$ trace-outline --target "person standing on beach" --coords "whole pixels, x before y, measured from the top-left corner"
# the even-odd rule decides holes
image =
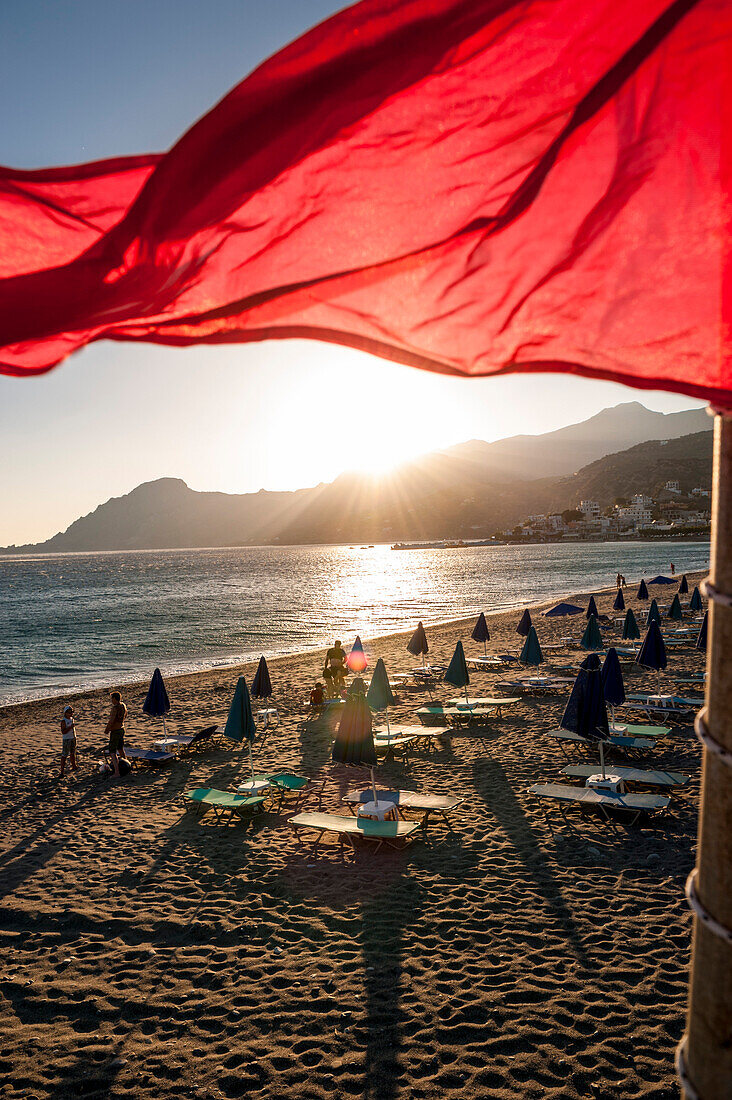
[[[78,769],[76,759],[76,750],[77,744],[75,728],[75,722],[73,716],[73,710],[71,706],[65,706],[61,722],[62,746],[62,753],[59,777],[63,777],[65,773],[65,768],[67,757],[71,758],[70,759],[71,770],[75,773]]]
[[[124,747],[124,741],[125,731],[124,724],[128,708],[122,703],[120,692],[111,692],[111,706],[110,715],[104,732],[109,735],[108,749],[116,778],[120,776],[119,758],[127,759]]]
[[[670,563],[670,567],[671,575],[674,576],[675,574],[675,566],[673,562]]]
[[[618,573],[616,579],[616,587],[620,589],[621,585],[622,578],[620,573]]]

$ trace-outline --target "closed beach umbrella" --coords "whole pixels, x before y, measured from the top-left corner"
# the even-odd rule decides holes
[[[142,709],[144,713],[152,717],[163,717],[164,735],[167,735],[165,716],[170,712],[170,704],[168,694],[159,668],[155,668]]]
[[[521,636],[528,637],[532,625],[532,619],[527,608],[523,613],[523,614],[515,631]]]
[[[695,644],[696,649],[702,652],[706,652],[707,646],[707,630],[708,610],[704,615],[698,635]]]
[[[536,631],[532,624],[527,636],[518,661],[523,665],[532,666],[537,666],[542,663],[544,659]]]
[[[601,675],[605,700],[611,709],[612,721],[614,726],[614,707],[623,704],[626,698],[621,668],[617,652],[614,647],[610,647],[602,666]]]
[[[658,675],[657,688],[660,692],[660,670],[665,669],[667,662],[665,646],[658,621],[654,620],[650,621],[647,632],[642,645],[636,657],[636,663],[645,668],[656,670]]]
[[[471,636],[474,641],[484,643],[484,653],[487,652],[486,647],[487,641],[491,639],[484,613],[481,611]]]
[[[265,657],[261,656],[251,687],[251,697],[259,699],[267,699],[271,697],[273,693],[269,671]]]
[[[625,610],[625,604],[623,592],[621,588],[618,588],[615,600],[613,604],[613,609],[617,611]]]
[[[238,678],[238,680],[224,730],[224,736],[236,742],[247,742],[251,775],[254,777],[252,751],[252,746],[256,733],[256,728],[252,710],[250,694],[244,676]]]
[[[597,619],[594,615],[589,618],[584,634],[580,642],[581,647],[587,650],[599,650],[603,648],[603,642]]]
[[[415,631],[407,644],[407,649],[413,656],[422,656],[422,663],[424,667],[424,657],[429,651],[426,635],[422,622],[419,622]]]
[[[545,617],[561,617],[579,614],[583,612],[582,608],[573,604],[565,602],[561,602],[548,610],[544,614]]]
[[[637,595],[637,599],[645,601],[649,598],[649,595],[646,584],[644,579],[641,579],[638,590]]]
[[[690,610],[697,612],[701,612],[703,609],[703,601],[698,586],[695,586],[690,599]]]
[[[661,620],[661,616],[656,599],[654,597],[651,601],[647,615],[646,626],[647,626],[653,621],[657,622],[660,626]]]
[[[347,666],[351,672],[360,673],[366,669],[368,662],[363,647],[360,636],[356,636],[356,638],[349,654],[346,659]]]
[[[586,610],[586,617],[588,620],[593,616],[598,619],[599,614],[595,600],[593,595],[591,596]]]
[[[622,636],[623,640],[636,640],[640,639],[640,631],[632,608],[629,608],[626,613],[623,628],[623,632]]]
[[[352,693],[347,696],[332,749],[332,761],[355,766],[367,766],[370,770],[373,798],[374,802],[378,801],[375,784],[374,771],[377,761],[372,729],[372,715],[364,694]]]
[[[687,576],[684,574],[681,579],[678,590],[679,594],[687,594],[689,590]]]
[[[668,612],[668,618],[675,621],[682,621],[682,612],[680,600],[678,594],[675,594]]]
[[[464,688],[465,692],[466,703],[469,703],[467,688],[469,681],[469,675],[462,642],[458,640],[454,653],[447,670],[444,675],[444,681],[453,686],[459,688]]]
[[[606,705],[599,658],[594,654],[590,654],[581,664],[560,724],[562,728],[590,740],[598,740],[600,751],[600,761],[603,778],[605,773],[603,745],[609,736],[609,730]]]
[[[384,711],[386,716],[387,734],[390,740],[390,729],[388,715],[388,707],[395,704],[395,698],[392,691],[383,659],[379,658],[375,667],[366,697],[367,702],[372,711]]]

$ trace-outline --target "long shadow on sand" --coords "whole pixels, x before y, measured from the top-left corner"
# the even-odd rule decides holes
[[[564,899],[559,885],[555,879],[551,866],[541,849],[523,808],[508,781],[503,767],[493,759],[481,759],[474,763],[472,769],[475,789],[508,837],[519,857],[531,875],[539,891],[550,908],[578,959],[585,965],[589,965],[590,961],[571,913]]]

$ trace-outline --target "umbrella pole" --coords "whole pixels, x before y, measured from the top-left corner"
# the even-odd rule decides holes
[[[375,781],[374,768],[371,766],[370,770],[372,789],[373,799],[374,803],[378,802],[377,792],[376,790]]]
[[[732,1079],[732,1046],[728,1040],[732,1029],[732,943],[695,913],[686,1033],[677,1053],[677,1066],[684,1071],[693,1090],[683,1090],[688,1100],[696,1094],[707,1100],[722,1100],[729,1097],[729,1084]],[[696,877],[693,889],[700,903],[717,925],[732,931],[732,848],[729,841],[732,818],[732,769],[727,758],[704,748],[699,818]],[[732,635],[732,607],[710,600],[710,640],[706,661],[707,674],[704,722],[711,741],[732,754]],[[732,410],[715,413],[714,466],[710,581],[720,593],[732,594]]]
[[[484,656],[487,656],[487,644],[485,640],[484,641]]]
[[[250,770],[252,782],[254,781],[253,759],[252,748],[252,744],[249,740],[248,745],[249,760],[250,766]]]
[[[388,706],[385,711],[385,716],[387,728],[387,740],[390,745],[390,728],[388,712]]]
[[[466,703],[466,705],[470,706],[469,700],[467,683],[464,687]]]
[[[167,738],[167,731],[165,715],[162,716],[164,731],[164,738]]]
[[[606,777],[605,769],[604,752],[604,744],[602,738],[599,743],[600,762],[602,778],[605,779]]]

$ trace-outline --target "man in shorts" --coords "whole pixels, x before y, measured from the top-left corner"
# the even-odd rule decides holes
[[[76,759],[76,750],[77,744],[73,714],[73,710],[71,706],[64,707],[61,723],[62,743],[62,751],[60,771],[60,777],[64,776],[67,757],[70,759],[71,770],[75,772],[78,770]]]
[[[108,750],[116,778],[120,776],[119,758],[127,759],[124,747],[125,730],[124,725],[127,712],[126,706],[122,703],[120,692],[111,692],[111,706],[110,715],[104,732],[109,736]]]

